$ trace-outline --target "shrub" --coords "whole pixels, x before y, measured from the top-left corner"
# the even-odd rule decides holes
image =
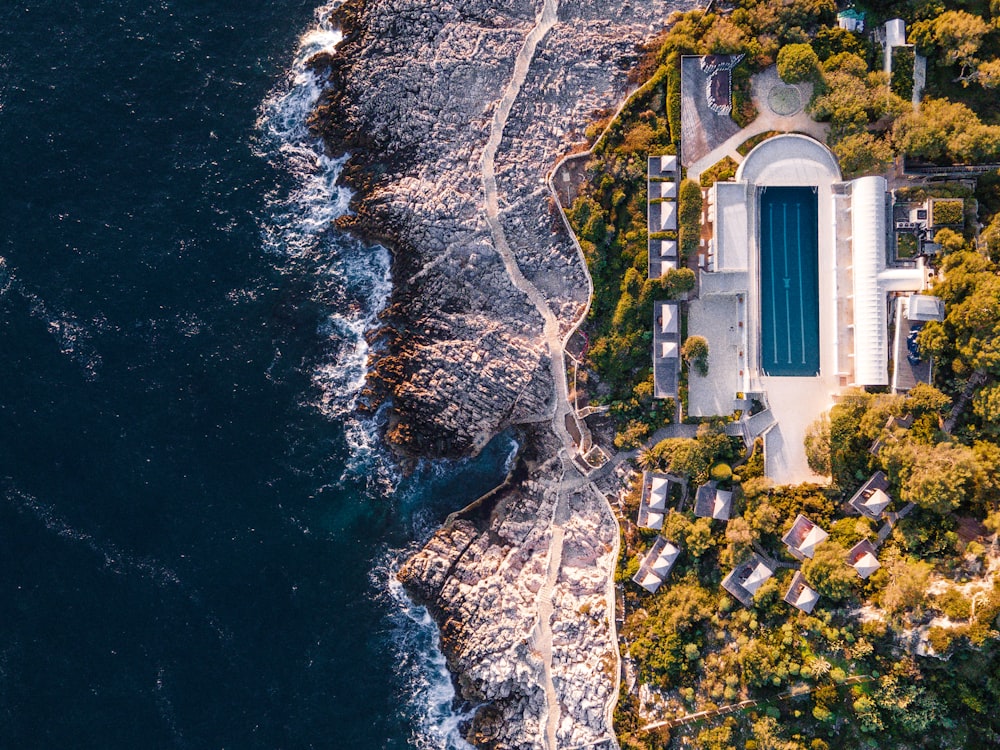
[[[716,182],[730,180],[735,176],[738,166],[737,162],[728,155],[721,160],[703,172],[700,177],[700,185],[705,188],[709,187]]]
[[[949,589],[936,597],[936,603],[947,617],[953,620],[963,620],[968,619],[971,615],[971,604],[969,600],[958,591],[954,589]]]
[[[912,97],[914,82],[914,71],[915,53],[913,47],[895,47],[892,51],[892,60],[891,91],[907,101]]]
[[[707,375],[708,371],[708,358],[709,352],[707,340],[703,337],[699,336],[689,336],[682,346],[682,354],[686,361],[692,366],[703,376]]]
[[[668,70],[667,80],[666,110],[672,140],[676,145],[680,145],[681,133],[681,93],[680,54],[674,53],[667,58],[666,65]]]
[[[679,242],[682,257],[686,259],[696,252],[699,244],[701,228],[702,199],[701,186],[696,181],[685,179],[679,187],[678,210]]]
[[[964,209],[964,201],[961,199],[934,199],[931,204],[932,208],[932,225],[938,226],[949,225],[955,225],[963,223]]]
[[[732,469],[728,463],[720,462],[712,466],[710,470],[710,478],[717,482],[728,482],[732,477]]]

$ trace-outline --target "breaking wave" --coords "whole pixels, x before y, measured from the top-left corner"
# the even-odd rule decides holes
[[[269,211],[261,227],[264,249],[276,257],[280,269],[310,278],[314,298],[325,312],[318,333],[326,341],[325,352],[310,372],[316,395],[311,404],[329,417],[343,421],[350,454],[343,478],[362,478],[390,491],[399,479],[379,444],[379,417],[363,417],[356,413],[358,395],[366,380],[370,346],[365,334],[374,329],[391,292],[390,255],[384,247],[367,245],[337,229],[333,222],[350,211],[351,190],[337,183],[347,157],[334,158],[325,153],[322,142],[308,130],[307,120],[322,93],[323,79],[309,63],[319,53],[332,53],[343,36],[329,21],[335,3],[317,9],[315,25],[300,38],[293,64],[285,79],[262,104],[257,125],[261,140],[261,154],[286,176],[289,187],[268,194]]]
[[[473,717],[475,707],[456,702],[456,693],[440,646],[439,631],[426,608],[412,602],[392,573],[398,566],[402,553],[387,556],[381,565],[376,566],[373,575],[373,584],[385,590],[393,606],[391,638],[398,665],[398,676],[404,684],[404,692],[413,724],[410,744],[421,750],[475,750],[461,737],[460,728]]]
[[[311,295],[325,313],[318,332],[325,343],[325,352],[310,372],[317,395],[309,404],[342,425],[350,452],[340,483],[363,484],[371,496],[393,496],[394,502],[419,504],[421,490],[403,483],[379,438],[384,409],[372,417],[357,414],[357,399],[365,383],[370,347],[366,334],[373,330],[391,292],[390,255],[382,246],[368,246],[338,230],[333,221],[350,211],[351,190],[337,183],[347,157],[333,158],[324,152],[323,144],[308,131],[307,120],[322,93],[323,80],[308,64],[317,53],[333,52],[342,35],[328,20],[335,3],[317,9],[315,25],[301,37],[293,64],[286,77],[261,105],[258,124],[260,152],[286,179],[278,181],[287,185],[268,194],[268,211],[261,223],[262,245],[281,271],[309,279]],[[410,745],[428,750],[468,750],[472,747],[461,739],[459,726],[472,716],[456,706],[454,687],[439,645],[438,630],[426,609],[410,601],[393,574],[405,554],[399,550],[386,554],[373,568],[371,585],[388,605],[392,645],[398,658],[399,693],[404,697],[411,726]],[[430,532],[430,522],[417,510],[415,514],[420,536]],[[426,465],[416,475],[427,474]]]

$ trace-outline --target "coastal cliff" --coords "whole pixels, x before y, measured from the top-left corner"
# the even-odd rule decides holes
[[[345,37],[335,54],[312,61],[331,78],[311,123],[333,152],[351,154],[343,174],[356,192],[353,215],[340,221],[344,227],[387,245],[393,253],[393,297],[382,318],[381,341],[365,395],[370,408],[391,404],[386,439],[404,456],[453,456],[478,452],[501,428],[528,424],[519,473],[475,512],[451,519],[401,571],[400,577],[414,597],[428,605],[442,629],[442,647],[464,698],[480,705],[467,735],[477,746],[493,748],[615,746],[610,718],[617,685],[618,660],[613,623],[611,576],[617,551],[617,526],[606,502],[575,465],[566,419],[571,417],[561,345],[588,308],[590,285],[584,261],[563,225],[548,190],[547,174],[561,154],[584,140],[578,128],[620,101],[639,45],[660,30],[676,4],[652,2],[485,0],[350,0],[335,11]]]

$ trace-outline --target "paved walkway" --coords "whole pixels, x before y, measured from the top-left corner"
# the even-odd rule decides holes
[[[754,700],[748,700],[686,715],[675,719],[653,722],[640,728],[640,731],[649,731],[660,728],[673,728],[705,719],[712,718],[761,705],[807,695],[822,686],[809,687],[808,685],[803,684],[771,698]],[[846,679],[841,685],[852,685],[870,681],[875,678],[871,675],[856,675]]]
[[[559,321],[543,295],[523,274],[511,249],[499,217],[495,160],[511,110],[525,80],[539,43],[558,22],[558,0],[544,0],[544,4],[515,61],[513,73],[495,110],[481,162],[485,217],[496,249],[514,286],[525,294],[544,320],[544,337],[548,351],[556,404],[550,417],[553,431],[564,447],[558,452],[563,468],[554,505],[546,580],[537,596],[537,619],[533,633],[534,645],[542,661],[542,687],[547,701],[540,742],[548,750],[558,750],[557,732],[561,721],[561,707],[553,677],[552,622],[554,614],[554,590],[562,563],[564,526],[568,519],[566,498],[575,488],[587,485],[604,503],[605,509],[615,525],[611,565],[617,562],[620,533],[617,520],[606,499],[593,484],[592,479],[583,477],[570,458],[576,453],[576,445],[567,425],[577,420],[574,405],[570,403],[565,360],[566,345],[588,313],[593,287],[583,253],[564,214],[563,219],[576,248],[588,282],[588,304],[564,336],[560,336]],[[606,593],[610,638],[617,656],[617,635],[614,619],[614,583],[613,568],[606,571],[607,584]],[[612,715],[618,693],[614,689],[605,710],[607,732],[612,732]],[[620,672],[620,664],[615,664],[615,673]],[[623,459],[616,456],[613,466]],[[552,190],[551,174],[548,184]]]
[[[783,85],[773,67],[753,77],[753,100],[759,113],[755,120],[704,156],[688,166],[688,178],[698,181],[701,173],[728,155],[738,163],[742,163],[743,157],[736,149],[746,141],[754,136],[770,131],[804,133],[824,143],[829,129],[829,124],[815,122],[804,110],[790,116],[783,116],[772,111],[767,103],[768,95],[774,86]],[[808,101],[803,88],[802,94],[804,101]]]

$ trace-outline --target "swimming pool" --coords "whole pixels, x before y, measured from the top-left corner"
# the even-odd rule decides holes
[[[765,374],[772,376],[813,376],[819,374],[818,226],[818,196],[814,187],[764,187],[759,192],[760,279],[761,283],[761,366]]]

